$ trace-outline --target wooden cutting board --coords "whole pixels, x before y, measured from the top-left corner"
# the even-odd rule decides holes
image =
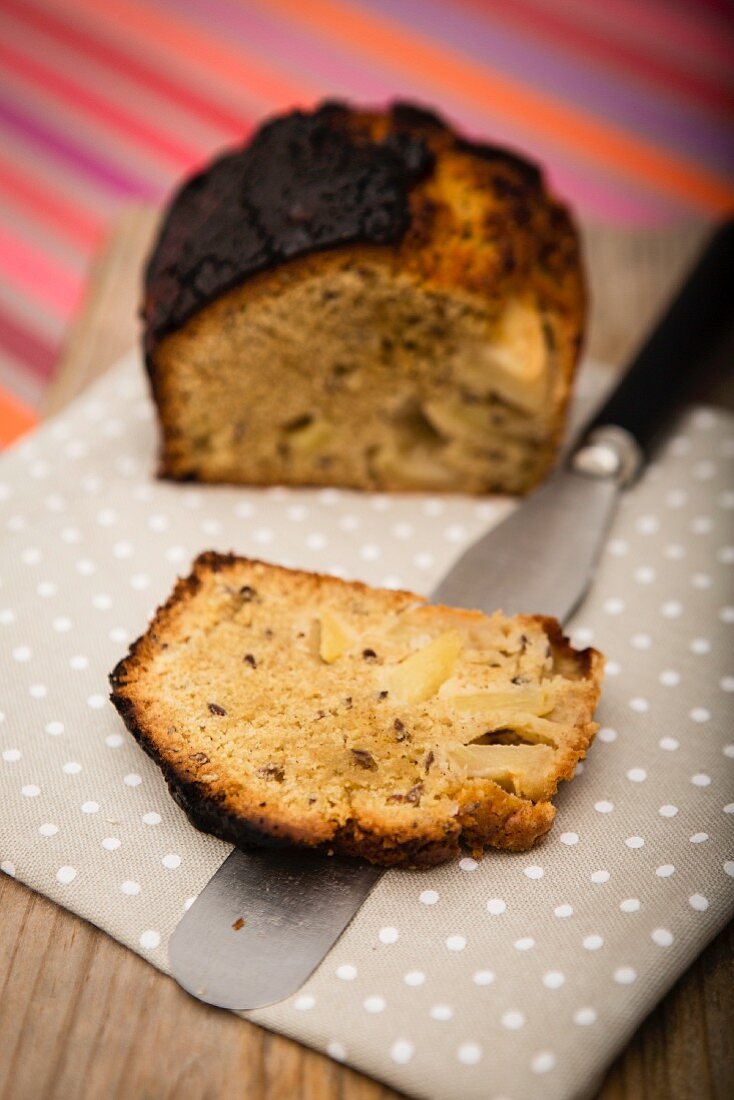
[[[0,874],[0,1098],[12,1100],[231,1100],[398,1100],[398,1094],[306,1048],[189,998],[175,983],[96,928]],[[730,926],[711,945],[652,1014],[608,1073],[597,1100],[726,1100],[734,1075],[734,934]],[[621,231],[591,227],[586,234],[592,293],[591,354],[611,364],[623,364],[695,252],[703,229],[693,224],[673,231]],[[60,409],[119,358],[137,339],[137,310],[141,265],[157,219],[150,209],[133,209],[122,219],[92,270],[86,303],[71,332],[44,410],[48,415]]]

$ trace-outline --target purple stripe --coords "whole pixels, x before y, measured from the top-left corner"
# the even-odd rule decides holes
[[[371,0],[361,3],[357,0],[354,6],[378,12],[405,25],[406,30],[418,31],[464,53],[478,63],[514,79],[520,79],[536,91],[546,91],[604,121],[610,121],[632,134],[638,134],[655,145],[724,173],[734,172],[734,128],[725,121],[672,93],[666,97],[630,74],[620,72],[616,78],[607,76],[602,67],[591,67],[580,54],[570,58],[563,52],[537,45],[531,39],[507,30],[501,23],[477,18],[469,11],[428,0]]]
[[[264,5],[251,4],[246,10],[229,0],[208,0],[205,13],[198,0],[156,0],[156,7],[172,13],[186,13],[185,17],[206,27],[235,47],[238,41],[257,51],[267,64],[285,71],[293,78],[303,74],[324,94],[348,96],[362,102],[380,104],[396,96],[395,76],[389,68],[383,69],[361,60],[358,55],[345,55],[338,47],[302,26],[281,20]],[[519,133],[513,124],[490,116],[445,93],[441,98],[445,111],[471,135],[507,144],[525,151],[548,166],[550,177],[559,193],[569,198],[583,212],[592,216],[609,218],[619,223],[663,224],[690,213],[690,206],[669,196],[665,196],[636,181],[616,176],[613,169],[606,169],[575,159],[571,151],[539,136]],[[412,96],[427,102],[433,93],[417,78],[406,77],[401,83],[398,94],[404,98]]]
[[[120,196],[150,200],[159,199],[164,190],[146,180],[126,172],[106,160],[102,160],[82,145],[25,112],[21,111],[6,101],[0,101],[0,123],[64,164],[75,172],[91,178],[95,183]]]

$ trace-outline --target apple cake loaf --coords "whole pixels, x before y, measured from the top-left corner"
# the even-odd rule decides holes
[[[264,124],[244,147],[225,154],[184,185],[172,200],[147,266],[143,307],[145,355],[162,431],[161,474],[170,478],[247,484],[340,485],[367,489],[521,493],[533,487],[550,468],[558,448],[584,328],[585,292],[577,232],[566,208],[548,192],[538,167],[506,149],[465,140],[433,112],[401,102],[384,111],[368,111],[329,101],[310,113],[295,111]]]
[[[525,616],[511,618],[430,605],[418,596],[210,552],[203,554],[111,676],[112,700],[132,734],[163,770],[172,794],[195,826],[234,844],[297,844],[360,857],[388,866],[428,866],[456,856],[462,844],[475,852],[487,846],[525,851],[550,828],[555,813],[551,800],[561,779],[571,779],[596,730],[593,715],[600,688],[603,660],[597,650],[573,650],[554,619]]]

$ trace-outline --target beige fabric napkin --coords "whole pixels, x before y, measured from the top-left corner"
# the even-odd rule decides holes
[[[468,858],[427,873],[388,873],[317,973],[296,997],[250,1016],[414,1095],[429,1098],[567,1098],[587,1095],[618,1048],[732,912],[734,863],[732,766],[734,499],[734,421],[723,413],[700,408],[685,416],[655,464],[624,499],[592,593],[572,628],[575,642],[597,644],[610,658],[599,736],[581,773],[558,797],[558,821],[548,838],[531,853]],[[154,481],[155,430],[139,363],[131,357],[76,404],[0,460],[0,858],[3,870],[90,920],[165,971],[167,939],[181,915],[227,854],[229,847],[194,830],[168,796],[159,772],[127,735],[107,699],[107,674],[196,553],[207,546],[427,592],[459,553],[512,506],[500,499],[367,496],[340,491],[197,489]]]

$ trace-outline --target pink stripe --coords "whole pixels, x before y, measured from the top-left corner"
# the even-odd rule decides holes
[[[79,275],[62,267],[19,238],[13,235],[7,227],[0,224],[0,271],[11,284],[17,284],[33,299],[63,320],[67,320],[74,312],[80,300],[84,279]]]
[[[0,306],[0,348],[35,373],[50,378],[59,349],[46,342],[41,336],[13,317]]]
[[[134,143],[152,151],[160,160],[180,171],[188,171],[201,162],[203,151],[188,146],[184,143],[173,140],[156,128],[113,104],[105,101],[79,84],[47,68],[29,57],[17,54],[0,41],[0,59],[10,71],[33,88],[43,88],[62,101],[66,100],[85,113],[116,133],[122,133]]]

